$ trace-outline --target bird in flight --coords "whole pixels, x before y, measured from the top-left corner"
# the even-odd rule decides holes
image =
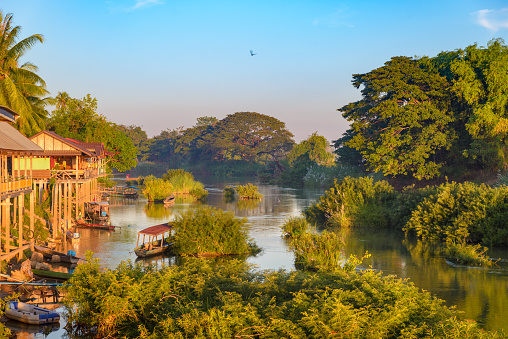
[[[253,56],[257,54],[258,53],[253,53],[252,49],[251,51],[250,49],[250,55]]]

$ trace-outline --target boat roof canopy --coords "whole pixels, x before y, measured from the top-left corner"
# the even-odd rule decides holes
[[[166,223],[162,224],[149,227],[138,232],[140,234],[152,235],[153,236],[159,235],[169,231],[173,228],[172,227],[169,223]]]

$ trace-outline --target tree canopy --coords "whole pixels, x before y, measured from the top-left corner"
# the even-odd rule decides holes
[[[353,75],[353,86],[361,89],[362,99],[338,109],[347,120],[351,122],[351,127],[341,145],[358,150],[371,170],[382,172],[386,175],[411,175],[420,180],[433,178],[448,173],[453,173],[458,167],[500,169],[506,165],[508,126],[507,106],[508,94],[508,50],[502,39],[490,41],[487,47],[469,46],[465,49],[441,53],[433,58],[394,57],[383,66],[367,73]]]
[[[21,30],[21,26],[13,26],[13,14],[5,14],[0,10],[0,104],[9,107],[15,111],[20,115],[16,122],[18,130],[28,136],[32,135],[44,129],[46,113],[45,106],[49,103],[47,98],[45,98],[48,94],[44,80],[36,74],[38,68],[30,62],[21,63],[21,59],[28,50],[37,43],[41,43],[45,40],[41,34],[35,34],[18,41]]]
[[[124,171],[136,166],[136,160],[137,150],[132,141],[125,133],[123,129],[117,125],[109,121],[103,116],[97,113],[97,100],[93,98],[89,94],[82,99],[72,99],[64,91],[57,96],[57,101],[56,108],[51,114],[48,120],[48,129],[64,137],[76,139],[85,142],[97,142],[104,143],[106,150],[112,154],[107,158],[107,163],[110,168],[114,168],[120,171]]]

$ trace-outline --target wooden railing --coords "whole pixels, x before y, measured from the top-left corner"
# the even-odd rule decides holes
[[[0,183],[0,193],[3,194],[11,192],[21,191],[22,190],[31,189],[32,185],[32,179],[30,178],[20,177],[18,178],[14,177],[12,178],[6,178],[1,180]]]

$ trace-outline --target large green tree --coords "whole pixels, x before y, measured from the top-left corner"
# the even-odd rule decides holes
[[[330,151],[330,146],[326,138],[317,134],[317,131],[308,138],[295,145],[289,153],[287,157],[290,164],[293,165],[296,160],[300,157],[305,154],[307,154],[309,159],[310,160],[317,165],[329,167],[334,165],[334,155]]]
[[[12,14],[5,14],[0,10],[0,105],[4,105],[16,111],[20,116],[16,123],[18,129],[23,133],[28,136],[40,131],[45,127],[45,121],[46,113],[45,106],[49,103],[46,97],[48,94],[44,80],[36,74],[38,68],[29,62],[21,63],[21,59],[30,48],[37,43],[41,43],[44,41],[43,36],[39,34],[35,34],[23,39],[19,40],[19,36],[21,31],[21,26],[13,26],[13,18]]]
[[[124,171],[136,166],[137,149],[130,138],[124,132],[123,128],[109,121],[103,116],[97,113],[97,100],[88,95],[81,99],[77,99],[71,98],[63,92],[57,99],[56,109],[51,114],[48,120],[48,129],[64,137],[76,139],[85,142],[95,142],[104,143],[106,150],[111,154],[107,156],[107,163],[109,168],[114,168],[120,171]]]
[[[447,127],[453,120],[453,115],[449,114],[448,88],[450,84],[445,77],[436,72],[426,58],[418,59],[407,57],[394,57],[383,66],[368,73],[353,75],[353,85],[357,88],[362,87],[362,99],[347,105],[339,109],[347,120],[352,121],[351,128],[355,133],[347,145],[360,151],[372,170],[382,172],[387,175],[411,174],[419,179],[428,179],[438,175],[442,164],[434,158],[436,152],[448,148],[455,135]]]

